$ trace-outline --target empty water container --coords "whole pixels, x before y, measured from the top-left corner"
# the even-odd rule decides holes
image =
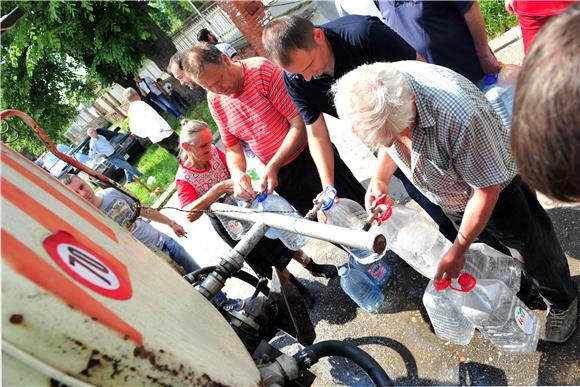
[[[515,90],[515,80],[519,71],[519,66],[511,65],[505,65],[498,74],[488,75],[478,82],[477,85],[486,97],[500,117],[505,128],[511,132],[511,124],[513,109]]]
[[[251,227],[252,223],[238,220],[230,218],[224,215],[217,214],[217,217],[220,221],[229,235],[233,240],[240,240],[247,232]],[[223,203],[240,207],[248,207],[249,203],[233,198],[230,194],[224,198]]]
[[[267,212],[267,211],[280,213],[283,215],[290,216],[299,219],[301,217],[290,203],[280,196],[278,195],[269,195],[265,192],[256,197],[256,199],[252,205],[252,208],[262,212]],[[309,242],[309,238],[300,234],[281,230],[270,227],[266,233],[266,237],[273,239],[278,238],[290,249],[295,251],[300,249]]]

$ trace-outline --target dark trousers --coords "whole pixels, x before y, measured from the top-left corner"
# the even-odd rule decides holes
[[[538,201],[535,192],[517,176],[502,191],[488,223],[483,232],[479,235],[478,239],[502,252],[506,252],[508,247],[517,250],[523,258],[523,272],[537,289],[549,307],[556,309],[566,309],[576,297],[577,287],[571,278],[567,260],[557,238],[550,218]],[[463,214],[448,212],[448,216],[459,226]]]
[[[179,137],[174,131],[171,135],[160,141],[156,143],[166,150],[171,154],[176,157],[178,157],[179,153],[180,146]]]
[[[270,239],[264,236],[252,250],[245,259],[248,264],[259,276],[263,277],[272,278],[272,266],[276,267],[280,272],[284,270],[292,258],[295,251],[289,249],[278,239]],[[210,220],[213,227],[218,234],[229,246],[233,248],[239,242],[232,239],[220,221],[215,217],[209,216]]]
[[[290,203],[298,212],[304,216],[313,206],[313,200],[323,190],[316,166],[311,156],[308,148],[305,148],[297,158],[287,165],[280,168],[278,175],[279,184],[276,191]],[[347,198],[356,201],[364,207],[365,190],[346,165],[342,160],[337,150],[333,144],[334,160],[334,183],[339,198]]]
[[[172,91],[170,95],[171,99],[178,105],[182,107],[181,108],[186,110],[187,109],[189,105],[185,99],[177,92],[176,91]]]
[[[402,183],[409,196],[435,221],[439,228],[439,232],[447,239],[452,242],[454,242],[457,235],[457,230],[442,208],[433,203],[419,191],[398,167],[394,174]]]

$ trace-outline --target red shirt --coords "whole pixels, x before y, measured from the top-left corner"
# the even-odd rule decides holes
[[[574,1],[564,1],[526,0],[521,1],[515,1],[514,6],[517,14],[525,16],[550,16],[561,13],[563,10],[574,3]]]
[[[225,147],[231,147],[243,140],[264,165],[268,163],[279,149],[290,128],[290,120],[294,119],[299,113],[288,94],[284,81],[282,70],[265,58],[256,57],[240,61],[244,71],[244,81],[242,89],[237,95],[231,96],[215,94],[208,92],[208,100],[211,113],[218,126]],[[306,146],[306,145],[287,160],[284,165],[295,159]]]
[[[230,178],[230,174],[227,167],[224,153],[212,145],[212,157],[210,160],[210,166],[205,170],[196,170],[186,167],[180,163],[176,176],[176,187],[178,195],[182,208],[201,197],[215,185],[220,182]]]

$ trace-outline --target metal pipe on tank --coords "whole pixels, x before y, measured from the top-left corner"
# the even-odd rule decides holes
[[[260,222],[277,229],[296,233],[338,244],[354,248],[380,253],[384,251],[386,247],[386,239],[384,235],[372,233],[360,230],[354,230],[336,226],[324,224],[300,218],[300,219],[280,214],[264,212],[257,212],[251,209],[243,208],[222,203],[213,203],[210,207],[211,212],[238,220],[254,222]]]

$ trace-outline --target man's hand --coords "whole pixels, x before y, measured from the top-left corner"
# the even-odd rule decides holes
[[[175,222],[172,222],[171,227],[174,232],[178,237],[187,236],[187,232],[185,230],[182,226]]]
[[[373,203],[380,195],[385,194],[388,199],[389,193],[388,185],[384,182],[380,180],[373,178],[370,182],[365,195],[365,206],[367,210],[371,210],[370,209]]]
[[[501,70],[502,66],[501,62],[499,62],[489,47],[487,50],[482,53],[477,53],[478,58],[483,71],[486,74],[495,74]]]
[[[233,184],[233,189],[234,197],[247,201],[252,201],[256,194],[252,187],[251,180],[247,173],[243,172],[238,174],[236,177],[232,176]]]
[[[279,168],[272,165],[268,164],[264,170],[263,176],[261,180],[261,189],[262,193],[267,187],[268,191],[268,195],[272,194],[272,193],[278,185],[278,174]]]
[[[436,273],[434,277],[434,281],[439,281],[444,278],[447,279],[457,278],[459,275],[465,264],[465,258],[464,254],[465,250],[460,246],[454,243],[448,251],[444,253],[439,262],[438,267]]]
[[[513,15],[516,13],[516,10],[514,5],[515,1],[516,0],[505,0],[505,8],[507,12]]]

